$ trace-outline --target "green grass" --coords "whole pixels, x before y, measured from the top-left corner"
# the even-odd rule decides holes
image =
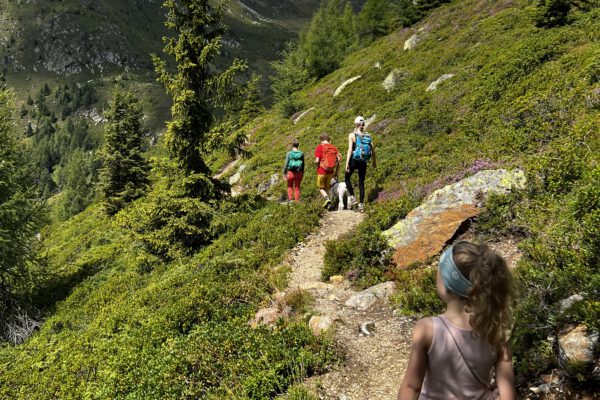
[[[535,375],[554,365],[547,335],[566,323],[584,323],[597,332],[598,310],[597,278],[598,234],[597,188],[599,112],[597,66],[600,52],[598,32],[599,10],[577,15],[572,25],[546,30],[533,27],[534,6],[525,1],[494,3],[464,0],[441,7],[415,28],[427,27],[428,35],[415,50],[404,52],[402,43],[415,32],[411,29],[399,31],[348,57],[341,69],[305,88],[299,97],[306,108],[317,107],[296,125],[269,110],[250,124],[252,157],[247,160],[241,183],[252,189],[279,171],[291,138],[298,137],[309,162],[320,132],[328,132],[343,152],[355,115],[378,115],[372,130],[380,164],[367,172],[368,218],[352,235],[328,245],[327,273],[349,272],[336,263],[336,253],[357,270],[358,284],[366,285],[393,277],[413,286],[397,295],[403,312],[426,314],[440,311],[432,289],[432,271],[409,271],[398,275],[383,256],[388,249],[376,239],[380,231],[408,212],[426,194],[483,158],[505,168],[524,167],[531,187],[514,198],[492,200],[479,222],[478,234],[496,238],[517,233],[526,239],[520,244],[525,256],[517,271],[523,289],[513,339],[518,372],[523,376]],[[271,398],[284,393],[304,376],[320,372],[333,358],[327,342],[316,341],[302,322],[279,323],[274,329],[251,330],[246,323],[284,279],[274,269],[287,251],[316,227],[322,210],[309,199],[316,196],[314,168],[308,168],[303,183],[303,204],[292,209],[264,201],[231,206],[235,216],[227,219],[224,209],[216,224],[221,235],[210,245],[195,252],[179,253],[167,264],[148,252],[142,239],[98,214],[93,207],[71,221],[49,228],[46,241],[49,268],[58,278],[50,283],[60,288],[61,298],[40,331],[22,346],[0,348],[0,398]],[[557,316],[558,301],[579,290],[587,291],[586,302]],[[395,67],[406,72],[406,78],[389,93],[380,84]],[[456,75],[433,92],[424,92],[428,85],[445,72]],[[342,82],[355,75],[363,76],[333,99],[333,92]],[[147,212],[143,198],[123,213]],[[285,190],[281,181],[265,195],[279,197]],[[302,388],[293,387],[290,398],[308,396]],[[212,163],[215,171],[227,161],[217,155]]]

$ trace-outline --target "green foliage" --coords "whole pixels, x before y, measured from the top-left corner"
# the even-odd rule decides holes
[[[288,391],[286,395],[282,397],[282,399],[289,400],[316,400],[319,398],[310,392],[307,388],[302,385],[294,385],[288,389]]]
[[[144,250],[153,255],[168,260],[179,258],[211,242],[216,235],[211,226],[211,222],[217,213],[213,205],[198,198],[189,196],[185,187],[185,177],[174,165],[166,164],[158,167],[164,169],[162,181],[150,193],[116,216],[117,223],[124,229],[128,230],[133,240],[141,245]],[[212,183],[205,177],[207,186]]]
[[[598,319],[600,311],[600,294],[597,289],[597,285],[600,230],[598,226],[600,211],[600,191],[597,184],[600,174],[599,161],[597,156],[600,145],[597,136],[589,135],[598,129],[597,119],[583,119],[573,125],[569,136],[558,137],[549,143],[542,153],[530,159],[529,174],[529,186],[525,192],[519,195],[492,200],[479,218],[483,223],[477,225],[481,229],[505,235],[507,229],[520,225],[527,234],[520,247],[524,255],[516,274],[518,278],[521,296],[516,312],[516,322],[512,338],[518,373],[525,375],[535,375],[548,368],[557,365],[546,337],[570,324],[585,324],[593,331],[599,330]],[[580,294],[585,299],[566,310],[561,310],[560,302],[574,294]]]
[[[303,63],[311,77],[320,78],[337,69],[343,60],[359,43],[354,24],[354,15],[350,3],[346,0],[324,0],[319,9],[315,14],[306,32],[300,38],[300,47]]]
[[[95,187],[98,181],[98,175],[99,163],[94,152],[85,152],[80,149],[75,149],[70,155],[65,165],[55,169],[56,180],[62,189],[62,192],[55,201],[55,209],[59,219],[64,220],[82,211],[91,204],[95,197]]]
[[[0,338],[5,338],[7,333],[5,324],[11,315],[19,311],[24,304],[36,274],[33,265],[35,258],[35,236],[41,224],[43,215],[43,208],[36,195],[28,166],[24,157],[24,149],[20,147],[16,140],[13,127],[12,114],[12,93],[4,87],[0,87],[0,321]]]
[[[102,165],[100,172],[101,188],[106,209],[109,214],[114,214],[122,208],[124,204],[142,196],[148,183],[148,175],[149,166],[142,154],[142,148],[144,136],[142,121],[143,112],[138,99],[130,92],[125,93],[116,88],[110,108],[104,113],[107,120],[104,136],[105,143],[100,154]]]
[[[386,229],[399,219],[403,218],[416,204],[416,200],[403,198],[398,201],[383,203],[353,232],[347,236],[334,241],[327,241],[322,274],[324,279],[337,274],[345,274],[362,286],[369,286],[385,281],[385,274],[391,262],[392,250],[381,235],[381,231]]]
[[[322,370],[332,359],[331,343],[317,340],[304,323],[282,321],[272,329],[266,328],[252,329],[247,322],[273,290],[270,281],[271,268],[281,262],[285,252],[318,225],[320,206],[307,203],[293,209],[243,196],[226,207],[233,217],[218,240],[192,257],[168,264],[158,260],[151,271],[139,271],[131,257],[146,253],[126,233],[116,228],[104,213],[88,209],[71,220],[53,228],[50,257],[51,266],[72,265],[84,269],[103,262],[61,302],[36,336],[20,347],[0,347],[0,397],[15,398],[71,398],[76,397],[181,399],[186,398],[220,399],[225,398],[269,399],[286,392],[288,387]],[[144,206],[142,198],[130,203],[116,217],[123,215],[128,209]],[[275,223],[287,219],[287,224]],[[56,376],[71,377],[58,380]],[[100,254],[108,255],[100,261]]]
[[[271,79],[272,82],[271,87],[276,105],[280,113],[283,117],[287,117],[301,109],[303,105],[298,100],[297,92],[307,84],[310,78],[308,72],[302,65],[302,55],[300,51],[292,42],[288,42],[280,54],[280,60],[276,61],[271,64],[275,72]]]
[[[165,145],[190,178],[188,182],[190,194],[204,200],[210,200],[220,190],[210,179],[210,171],[204,159],[215,147],[215,141],[210,138],[210,131],[215,121],[214,112],[216,108],[226,106],[238,93],[233,86],[235,75],[246,68],[246,64],[236,58],[231,66],[220,73],[215,73],[211,65],[220,52],[222,35],[225,31],[223,24],[223,5],[214,8],[205,0],[186,0],[180,2],[169,0],[163,4],[168,13],[165,25],[174,32],[175,36],[163,38],[165,42],[164,52],[176,60],[176,73],[171,73],[165,61],[154,54],[153,59],[159,80],[173,99],[171,111],[172,118],[167,124],[167,131],[165,135]]]
[[[363,42],[368,43],[378,38],[388,34],[399,28],[409,26],[416,22],[423,17],[421,0],[416,4],[411,0],[367,0],[358,15],[356,24],[358,33]]]
[[[538,1],[535,19],[536,26],[541,27],[552,27],[565,25],[568,21],[568,15],[572,7],[573,0],[538,0]]]
[[[400,290],[394,295],[392,301],[398,306],[400,311],[406,315],[419,315],[424,316],[441,314],[444,309],[444,303],[439,299],[436,288],[437,272],[436,268],[419,266],[414,269],[406,270],[398,270],[394,271],[393,275]]]

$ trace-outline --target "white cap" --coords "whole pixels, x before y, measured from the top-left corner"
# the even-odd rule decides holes
[[[361,116],[357,116],[355,119],[354,123],[357,124],[363,124],[365,123],[365,119]]]

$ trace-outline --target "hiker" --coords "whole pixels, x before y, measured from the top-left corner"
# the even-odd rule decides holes
[[[304,171],[304,153],[299,150],[299,140],[295,138],[292,143],[292,149],[287,153],[283,170],[283,176],[287,183],[288,202],[292,202],[294,198],[297,203],[300,198],[300,188]]]
[[[511,352],[507,341],[512,321],[512,311],[514,303],[514,290],[512,276],[504,259],[487,246],[464,241],[460,241],[446,249],[440,259],[437,277],[437,294],[446,304],[446,311],[441,316],[419,319],[413,329],[412,349],[407,369],[398,396],[398,400],[419,399],[491,399],[512,400],[516,398]],[[495,370],[496,390],[490,388],[491,370]]]
[[[352,174],[357,170],[359,181],[359,196],[358,211],[364,210],[365,187],[364,185],[368,160],[372,158],[373,168],[376,168],[376,162],[375,149],[373,144],[371,135],[364,131],[365,127],[365,119],[361,116],[356,116],[354,124],[354,131],[348,135],[348,147],[345,170],[345,182],[350,196],[348,200],[348,209],[356,205],[356,200],[351,181]]]
[[[330,136],[324,133],[319,136],[320,143],[315,150],[315,161],[317,168],[317,186],[325,201],[323,205],[324,208],[329,208],[331,205],[331,201],[329,198],[329,193],[333,176],[337,174],[339,163],[341,159],[341,155],[336,147],[330,143]]]

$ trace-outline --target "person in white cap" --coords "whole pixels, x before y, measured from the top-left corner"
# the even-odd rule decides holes
[[[351,208],[357,203],[351,181],[351,177],[355,170],[358,172],[359,184],[359,196],[358,211],[364,210],[365,189],[364,185],[368,160],[372,158],[373,168],[376,168],[376,160],[375,149],[373,144],[371,135],[364,131],[365,127],[365,119],[361,116],[356,116],[354,123],[354,131],[348,135],[348,147],[345,172],[345,182],[350,196],[348,202],[348,207]]]

